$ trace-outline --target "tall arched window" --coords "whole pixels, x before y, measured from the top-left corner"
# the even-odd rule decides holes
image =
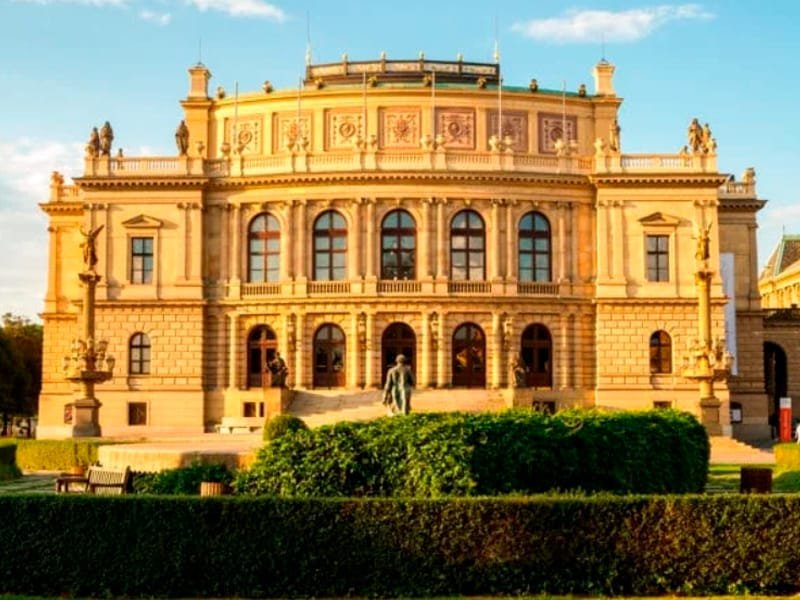
[[[519,281],[551,281],[551,242],[550,225],[545,216],[537,212],[530,212],[523,216],[519,228]]]
[[[660,330],[653,333],[650,338],[650,372],[653,374],[668,374],[672,372],[672,360],[671,337],[664,331]]]
[[[552,388],[552,337],[546,325],[536,323],[527,326],[523,332],[521,340],[521,351],[522,359],[527,368],[526,380],[529,387]]]
[[[458,213],[453,219],[451,225],[451,250],[450,254],[451,280],[473,280],[478,281],[485,280],[485,228],[483,220],[477,212],[470,210],[465,210]]]
[[[151,352],[151,347],[149,338],[145,333],[136,333],[130,338],[129,347],[129,373],[132,375],[141,375],[150,373],[151,360],[150,356]]]
[[[280,228],[278,220],[266,212],[255,217],[251,222],[248,235],[248,281],[256,283],[265,282],[275,282],[279,280],[280,247]]]
[[[274,331],[269,327],[265,325],[261,325],[254,328],[248,335],[248,387],[270,387],[271,383],[271,378],[267,366],[271,360],[275,358],[275,354],[277,350],[277,337]]]
[[[313,237],[314,251],[314,279],[318,281],[346,280],[347,240],[347,230],[345,220],[340,213],[331,210],[323,213],[315,220]]]
[[[416,229],[414,220],[409,213],[403,210],[394,210],[386,215],[382,223],[381,236],[381,279],[416,279],[415,263]]]
[[[471,323],[466,323],[461,325],[454,331],[452,339],[452,382],[453,386],[474,387],[485,387],[486,381],[486,339],[483,331],[478,325]]]
[[[345,385],[346,378],[345,374],[346,338],[341,328],[333,324],[324,324],[315,333],[313,342],[314,362],[313,383],[315,387],[341,387]]]

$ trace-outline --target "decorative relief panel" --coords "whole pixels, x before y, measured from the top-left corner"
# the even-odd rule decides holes
[[[475,114],[473,109],[449,108],[436,109],[436,134],[444,137],[444,148],[467,149],[475,149]]]
[[[330,111],[326,112],[326,149],[333,150],[352,149],[358,139],[364,140],[364,131],[363,124],[364,116],[362,111],[354,111]]]
[[[237,121],[227,119],[227,126],[226,139],[231,141],[232,150],[238,147],[243,155],[261,154],[261,146],[262,128],[261,119],[240,119]]]
[[[274,115],[273,140],[273,152],[280,152],[289,151],[297,142],[305,143],[306,149],[311,150],[310,146],[312,138],[311,121],[311,114],[307,113],[301,113],[298,118],[297,113],[282,113]]]
[[[540,113],[538,116],[538,129],[539,133],[538,138],[538,148],[540,153],[556,153],[555,142],[564,136],[563,131],[564,125],[566,128],[566,139],[570,141],[577,141],[577,117],[573,116],[565,116],[554,113]]]
[[[512,142],[511,146],[514,151],[524,152],[528,152],[528,116],[527,112],[521,111],[503,111],[502,116],[502,135],[499,136],[501,140],[510,137]],[[487,137],[486,146],[489,147],[488,140],[490,137],[498,135],[498,110],[489,110],[486,112],[487,124]]]
[[[380,144],[382,148],[400,149],[413,148],[418,148],[420,144],[420,113],[419,109],[401,108],[388,108],[380,110]]]

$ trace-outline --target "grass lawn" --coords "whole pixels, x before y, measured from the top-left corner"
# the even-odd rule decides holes
[[[710,464],[706,491],[710,493],[739,493],[741,466],[769,468],[773,470],[772,490],[776,493],[795,493],[800,492],[800,471],[781,471],[774,465],[749,465],[727,464]]]

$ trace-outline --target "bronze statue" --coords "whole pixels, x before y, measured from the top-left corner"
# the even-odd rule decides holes
[[[188,152],[189,142],[189,130],[184,120],[181,120],[179,125],[175,133],[175,139],[178,151],[180,156],[186,156]]]
[[[711,222],[704,228],[698,228],[696,252],[696,259],[699,261],[707,261],[710,257],[710,238]]]
[[[528,369],[527,366],[522,358],[521,354],[517,353],[511,365],[511,373],[513,381],[513,388],[523,388],[528,387],[527,382],[527,373]]]
[[[396,364],[388,370],[386,377],[386,384],[384,390],[384,394],[383,403],[387,408],[388,415],[398,414],[408,415],[411,410],[410,400],[411,400],[412,389],[415,384],[414,376],[410,368],[406,363],[406,359],[404,355],[398,354],[396,358]]]
[[[267,366],[271,374],[271,387],[286,388],[287,386],[287,381],[289,370],[283,358],[281,357],[279,352],[276,352],[274,358],[269,362]]]
[[[83,235],[84,241],[80,244],[83,251],[83,261],[88,271],[94,271],[94,268],[98,261],[98,258],[96,250],[96,237],[105,226],[101,225],[94,229],[87,232],[81,227],[79,231]]]
[[[693,152],[700,152],[703,147],[703,132],[698,119],[694,118],[690,124],[688,130],[688,138],[689,146]]]
[[[100,149],[100,138],[97,127],[94,127],[90,133],[90,137],[85,147],[85,156],[88,158],[95,158],[99,155]]]
[[[107,120],[102,127],[99,134],[100,138],[99,148],[101,156],[110,156],[112,143],[114,138],[113,131],[109,122]]]

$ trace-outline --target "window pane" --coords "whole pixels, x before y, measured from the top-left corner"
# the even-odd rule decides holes
[[[469,239],[469,245],[472,250],[482,250],[484,241],[482,236],[471,236]]]
[[[271,252],[280,252],[280,238],[273,237],[267,240],[267,250]]]
[[[332,263],[334,267],[344,267],[346,264],[346,260],[347,256],[343,253],[332,254]]]
[[[320,250],[326,250],[330,248],[330,239],[327,237],[317,236],[314,238],[315,242],[315,249]]]
[[[315,270],[315,280],[320,281],[325,281],[329,280],[329,273],[327,268],[323,268],[317,267]]]
[[[318,268],[327,268],[330,264],[330,255],[327,253],[317,253],[315,263]]]
[[[535,241],[535,247],[537,251],[544,252],[549,252],[549,239],[537,238]]]
[[[452,248],[457,249],[462,249],[466,248],[466,238],[462,236],[454,236],[452,239]]]
[[[519,249],[522,251],[529,251],[533,249],[533,239],[529,237],[521,237],[519,240]]]
[[[410,249],[415,247],[415,238],[412,236],[403,236],[400,241],[400,247],[406,249]]]
[[[482,267],[484,263],[483,262],[483,253],[470,253],[469,260],[470,267],[474,267],[478,266]]]
[[[332,238],[332,248],[338,250],[342,250],[346,248],[346,237],[342,236]]]
[[[452,269],[452,280],[466,280],[466,268],[459,266],[454,266]]]
[[[455,267],[462,267],[466,265],[466,254],[463,252],[452,252],[452,265],[455,269]]]

